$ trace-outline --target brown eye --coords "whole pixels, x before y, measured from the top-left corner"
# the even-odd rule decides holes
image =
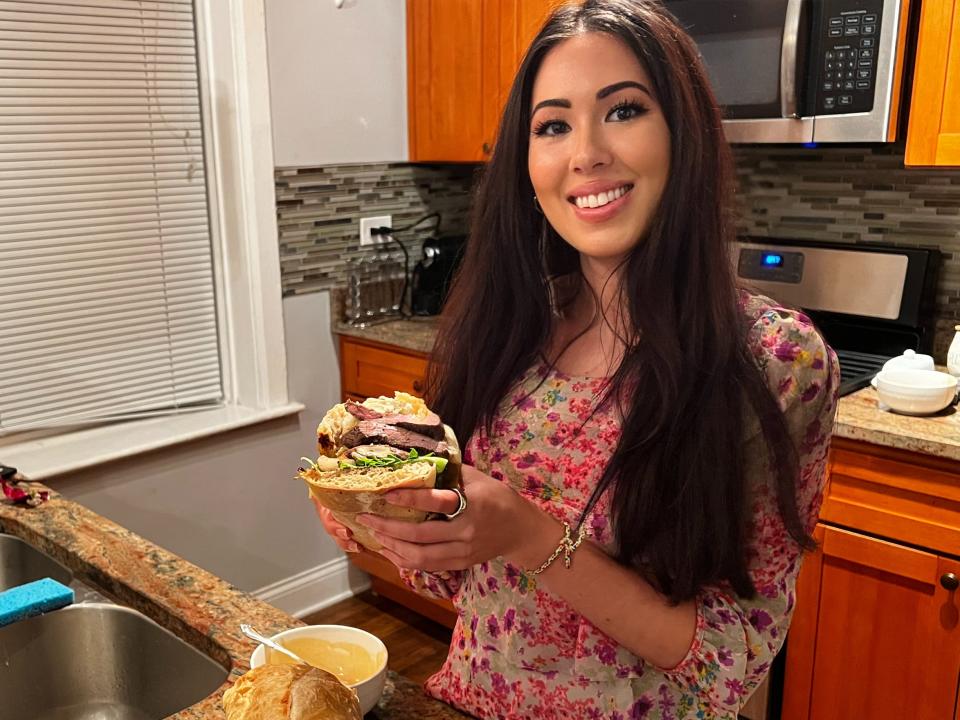
[[[616,122],[625,122],[645,114],[648,110],[645,106],[634,102],[622,102],[614,106],[608,114],[607,119]]]
[[[534,129],[534,135],[539,136],[555,136],[563,134],[569,131],[569,126],[566,122],[559,120],[548,120],[537,124]]]

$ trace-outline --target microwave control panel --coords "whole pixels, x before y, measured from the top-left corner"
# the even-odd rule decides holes
[[[876,78],[878,44],[883,6],[883,0],[825,0],[819,42],[812,46],[820,48],[817,60],[816,114],[823,115],[868,112],[873,109]]]

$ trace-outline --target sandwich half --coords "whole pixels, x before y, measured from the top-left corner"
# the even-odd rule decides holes
[[[422,399],[397,391],[393,398],[383,397],[369,398],[361,403],[350,401],[336,405],[324,416],[317,430],[319,456],[316,462],[308,461],[298,470],[298,476],[306,482],[313,497],[331,512],[338,521],[350,528],[357,543],[376,551],[382,547],[364,527],[356,522],[356,514],[369,513],[416,522],[427,520],[429,513],[390,505],[383,496],[391,490],[406,488],[450,488],[459,486],[461,459],[460,449],[452,429],[444,425],[436,414],[430,411]]]

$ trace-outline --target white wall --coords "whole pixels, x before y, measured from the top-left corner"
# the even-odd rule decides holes
[[[405,10],[404,0],[345,0],[341,9],[336,9],[334,0],[265,0],[275,164],[282,167],[407,160],[408,156],[406,88],[407,84]]]
[[[299,417],[282,419],[48,480],[48,484],[59,492],[223,578],[244,590],[253,591],[301,576],[301,586],[289,595],[290,605],[275,592],[267,598],[288,612],[298,613],[326,605],[365,583],[363,574],[349,573],[343,555],[321,529],[303,483],[292,478],[301,456],[315,454],[315,429],[324,412],[339,399],[339,375],[334,339],[330,332],[329,294],[325,292],[285,298],[283,304],[290,397],[307,405]]]

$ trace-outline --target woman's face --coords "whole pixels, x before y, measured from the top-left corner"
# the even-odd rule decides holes
[[[528,169],[535,193],[547,219],[561,236],[585,257],[611,266],[623,259],[645,234],[661,198],[669,172],[670,156],[670,135],[647,72],[628,47],[613,36],[594,31],[561,42],[546,54],[533,85]]]

